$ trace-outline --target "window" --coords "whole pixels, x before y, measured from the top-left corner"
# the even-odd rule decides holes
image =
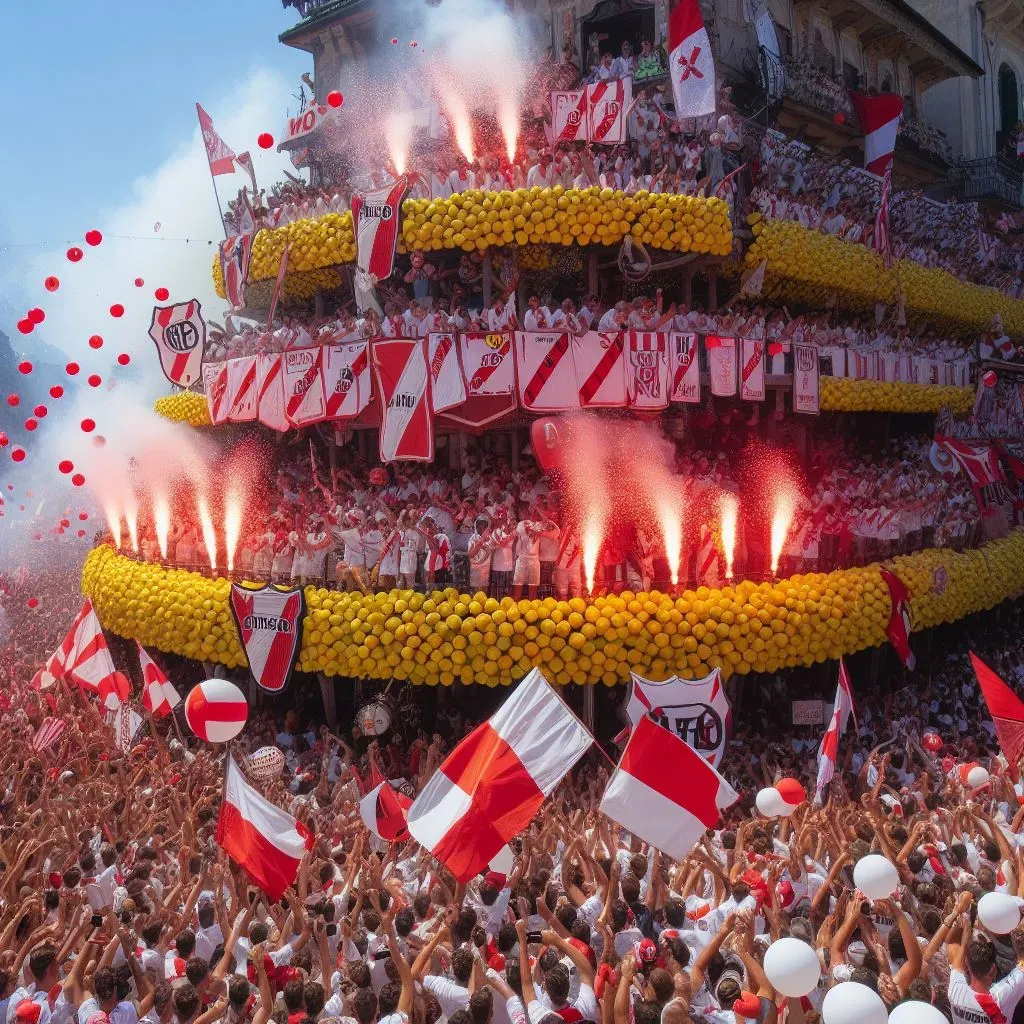
[[[847,89],[855,91],[860,90],[860,73],[857,67],[847,61],[843,61],[843,81]]]
[[[1004,64],[999,67],[998,78],[998,89],[1000,113],[1000,128],[1003,133],[1012,133],[1019,119],[1019,88],[1015,73],[1008,65]]]

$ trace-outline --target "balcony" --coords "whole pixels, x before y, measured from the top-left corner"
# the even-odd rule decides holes
[[[991,157],[961,163],[950,172],[954,192],[962,201],[988,201],[1019,209],[1022,205],[1022,185],[1024,181],[1024,173],[1015,161],[1000,157]]]

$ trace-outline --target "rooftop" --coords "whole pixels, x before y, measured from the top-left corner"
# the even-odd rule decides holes
[[[339,17],[364,11],[371,6],[372,0],[282,0],[282,4],[285,8],[294,7],[302,19],[299,23],[279,35],[279,41],[288,45],[295,45],[309,32]]]

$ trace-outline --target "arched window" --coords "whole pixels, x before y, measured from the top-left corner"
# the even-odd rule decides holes
[[[1006,64],[1002,64],[999,69],[998,76],[998,88],[1000,115],[1000,129],[1004,136],[1013,131],[1019,119],[1019,88],[1016,73]]]

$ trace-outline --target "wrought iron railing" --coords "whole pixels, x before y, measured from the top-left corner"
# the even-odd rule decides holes
[[[951,177],[954,181],[954,191],[960,200],[971,201],[997,198],[1010,205],[1022,206],[1022,185],[1024,181],[1024,172],[1012,162],[1001,157],[991,157],[963,162],[951,171]]]

